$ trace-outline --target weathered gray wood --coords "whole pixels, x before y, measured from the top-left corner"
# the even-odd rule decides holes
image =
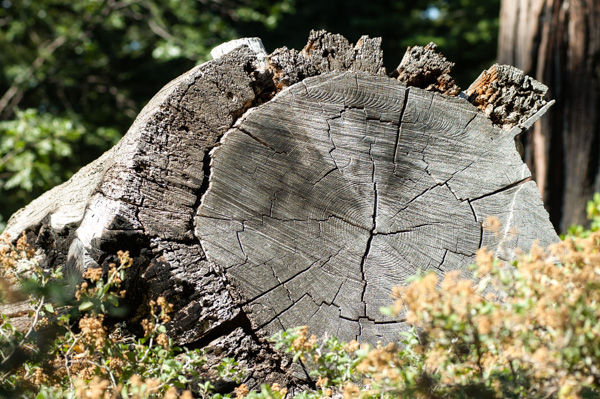
[[[306,323],[317,333],[336,331],[343,339],[362,339],[361,324],[368,324],[378,339],[393,340],[398,332],[389,326],[390,320],[379,313],[379,308],[390,303],[391,288],[421,270],[435,270],[440,273],[469,265],[483,242],[481,223],[488,215],[498,215],[507,231],[516,227],[520,232],[517,245],[526,250],[537,237],[547,244],[557,237],[543,213],[543,205],[523,182],[530,176],[515,147],[514,135],[493,126],[490,120],[464,99],[448,97],[407,86],[388,78],[351,72],[321,75],[289,88],[265,105],[248,113],[225,135],[212,155],[210,183],[198,209],[195,230],[208,257],[221,266],[239,293],[251,321],[270,332]],[[501,244],[486,239],[484,244],[496,249]],[[515,249],[514,244],[504,240],[501,245]],[[545,220],[542,231],[536,231]]]
[[[492,215],[499,219],[501,228],[497,231],[483,230],[482,245],[488,248],[495,248],[495,253],[498,258],[509,260],[515,257],[514,249],[521,248],[529,249],[533,240],[538,240],[540,246],[545,247],[556,240],[553,234],[540,234],[540,231],[549,231],[552,226],[545,211],[535,182],[529,181],[492,195],[482,197],[471,202],[479,221],[483,223],[485,219],[478,215]]]
[[[8,318],[12,326],[18,331],[25,332],[30,328],[33,319],[30,317],[30,313],[33,313],[35,309],[30,301],[26,300],[21,300],[17,302],[0,303],[0,314],[1,314]]]
[[[257,363],[275,353],[261,337],[281,329],[307,324],[313,332],[370,342],[395,340],[404,326],[402,316],[393,320],[380,315],[378,307],[390,304],[390,289],[418,271],[466,270],[478,249],[485,244],[507,259],[518,245],[526,250],[536,238],[548,243],[558,240],[517,150],[514,139],[547,109],[548,103],[537,97],[534,111],[522,104],[523,117],[509,127],[501,117],[493,121],[460,95],[449,74],[450,63],[434,52],[435,47],[413,48],[395,74],[386,76],[379,39],[364,37],[354,46],[341,36],[313,30],[303,51],[278,49],[265,58],[262,48],[232,43],[215,52],[217,59],[199,66],[167,85],[147,106],[118,145],[65,183],[37,199],[10,219],[6,230],[15,238],[24,230],[31,242],[44,252],[47,268],[65,264],[74,272],[114,262],[117,250],[129,250],[136,261],[126,282],[133,323],[144,315],[148,301],[162,295],[176,307],[168,330],[178,344],[217,345],[221,354],[235,353],[252,367],[251,353],[260,353]],[[508,68],[500,68],[477,104],[482,107],[501,96],[507,83],[516,88],[519,83],[503,74]],[[280,362],[253,369],[252,380],[289,378],[289,370]],[[505,232],[520,231],[518,237],[485,233],[481,224],[489,215],[500,217]],[[428,76],[422,89],[404,84],[419,82],[418,69]],[[519,95],[528,95],[528,88],[520,87]]]

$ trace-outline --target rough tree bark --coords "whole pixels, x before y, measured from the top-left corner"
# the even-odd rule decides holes
[[[343,338],[371,342],[396,340],[404,325],[402,317],[392,319],[379,315],[378,308],[389,303],[391,288],[419,270],[431,270],[439,274],[456,269],[465,270],[483,245],[495,250],[499,257],[512,258],[516,247],[528,249],[535,238],[545,245],[557,240],[529,171],[517,151],[515,139],[552,105],[543,99],[548,88],[509,66],[492,66],[462,95],[449,74],[452,64],[435,51],[434,45],[409,49],[400,66],[388,76],[383,65],[380,39],[362,38],[354,47],[342,36],[312,31],[307,45],[301,52],[282,48],[267,56],[258,41],[230,43],[214,52],[219,58],[197,67],[167,85],[145,108],[120,143],[65,183],[39,198],[10,218],[7,230],[14,238],[23,232],[44,252],[47,267],[66,263],[68,270],[80,271],[114,262],[117,250],[129,250],[136,261],[126,286],[133,323],[145,314],[148,301],[162,295],[176,307],[169,329],[177,343],[211,347],[216,358],[228,356],[255,366],[247,384],[288,378],[290,366],[261,338],[280,329],[307,324],[315,335],[327,332]],[[487,216],[498,216],[503,226],[497,233],[482,229]]]
[[[592,193],[600,191],[600,71],[600,3],[594,0],[569,1],[565,0],[502,0],[498,57],[499,62],[516,66],[526,73],[550,86],[549,96],[556,99],[556,104],[549,113],[534,126],[532,134],[526,138],[526,160],[532,170],[544,199],[554,225],[560,230],[566,230],[571,224],[585,224],[586,202],[591,199]]]

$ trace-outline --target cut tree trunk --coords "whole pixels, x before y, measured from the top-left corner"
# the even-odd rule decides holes
[[[79,272],[114,262],[117,250],[129,250],[136,262],[126,284],[133,323],[145,314],[149,300],[163,295],[176,309],[168,329],[177,343],[215,348],[216,357],[236,357],[238,361],[257,364],[250,379],[266,381],[286,375],[287,365],[263,338],[279,330],[307,324],[313,334],[331,333],[345,340],[357,339],[362,342],[395,341],[405,326],[402,316],[394,319],[379,314],[378,308],[390,304],[391,289],[419,271],[432,271],[441,275],[451,270],[467,270],[479,248],[486,246],[507,260],[513,257],[516,248],[528,249],[537,238],[543,246],[558,240],[528,169],[517,150],[515,139],[552,105],[543,99],[547,88],[510,66],[493,66],[462,94],[449,74],[452,64],[435,51],[435,44],[410,49],[398,68],[388,77],[383,66],[380,39],[361,38],[355,47],[341,36],[313,30],[303,51],[280,49],[267,56],[257,40],[230,43],[214,51],[219,58],[197,67],[167,85],[147,106],[118,145],[64,183],[17,212],[8,222],[7,232],[16,237],[24,231],[32,243],[44,251],[46,267],[66,264],[69,270]],[[483,229],[485,219],[492,216],[499,218],[503,228],[495,232]]]
[[[532,170],[553,222],[557,229],[564,231],[572,224],[586,224],[586,204],[600,188],[600,76],[598,62],[600,58],[600,2],[593,0],[570,1],[562,0],[502,0],[501,7],[498,62],[514,65],[533,77],[550,84],[549,95],[556,99],[556,104],[544,118],[534,126],[532,134],[525,138],[525,158]]]

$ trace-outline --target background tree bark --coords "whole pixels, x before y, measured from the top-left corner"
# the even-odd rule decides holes
[[[593,0],[503,0],[501,6],[498,63],[515,65],[526,73],[549,86],[549,97],[556,99],[556,105],[534,126],[533,131],[525,140],[525,158],[538,184],[553,223],[558,231],[564,231],[571,225],[585,223],[585,208],[593,193],[600,190],[599,152],[600,120],[599,110],[600,102],[600,2]]]

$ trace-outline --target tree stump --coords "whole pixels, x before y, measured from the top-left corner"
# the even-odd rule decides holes
[[[552,104],[543,99],[546,87],[509,66],[493,66],[463,94],[450,76],[451,63],[429,46],[410,48],[399,67],[387,76],[380,48],[381,39],[361,38],[354,47],[344,37],[314,30],[302,52],[281,48],[268,56],[257,39],[229,44],[214,51],[218,58],[195,68],[165,86],[145,108],[118,145],[63,184],[40,197],[11,217],[6,230],[13,238],[25,231],[30,241],[43,251],[48,268],[66,264],[68,269],[79,272],[113,262],[117,250],[129,250],[136,262],[126,287],[133,321],[143,316],[149,300],[162,295],[176,307],[169,331],[177,343],[218,348],[216,357],[232,356],[243,362],[264,365],[253,372],[254,381],[285,371],[285,366],[262,337],[283,329],[307,324],[311,332],[372,343],[397,340],[405,325],[402,318],[393,319],[379,314],[379,307],[389,305],[391,289],[419,271],[466,270],[480,247],[492,248],[500,258],[511,259],[516,248],[527,250],[535,239],[545,245],[558,240],[528,169],[519,154],[516,139]],[[486,231],[482,226],[488,216],[496,216],[503,226],[499,232]]]

